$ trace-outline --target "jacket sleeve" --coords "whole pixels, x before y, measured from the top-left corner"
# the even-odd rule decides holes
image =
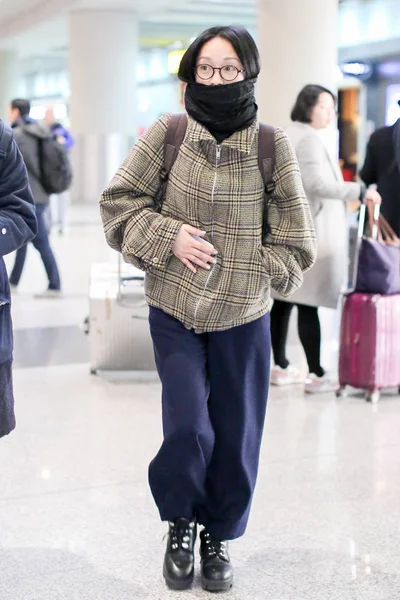
[[[377,168],[375,155],[374,144],[374,139],[372,136],[368,143],[367,148],[365,160],[363,167],[360,172],[360,176],[363,182],[368,186],[377,183]]]
[[[29,184],[27,171],[20,152],[14,140],[12,140],[6,155],[0,163],[0,255],[3,256],[21,247],[34,238],[37,233],[37,223],[33,197]]]
[[[350,201],[359,199],[361,192],[361,187],[359,183],[355,182],[347,182],[329,179],[323,176],[324,170],[322,166],[324,155],[324,150],[322,142],[314,134],[305,136],[296,147],[296,152],[302,176],[304,188],[307,195],[314,196],[323,199],[329,199],[345,201]]]
[[[74,147],[75,143],[74,137],[72,135],[68,129],[61,125],[59,125],[53,129],[53,133],[56,137],[60,137],[64,138],[64,143],[66,150],[70,150]]]
[[[144,270],[152,268],[164,269],[171,255],[173,243],[183,222],[163,216],[155,211],[154,197],[161,184],[160,172],[163,166],[164,141],[170,116],[165,114],[149,128],[136,144],[111,182],[110,186],[103,192],[100,202],[100,209],[107,242],[112,248],[122,253],[125,260]]]
[[[302,184],[302,180],[295,153],[287,136],[282,130],[277,129],[275,134],[276,154],[276,163],[273,176],[274,191],[270,200],[268,212],[269,232],[263,242],[263,253],[268,273],[271,278],[271,285],[282,297],[288,297],[300,287],[303,281],[303,273],[311,268],[316,260],[316,236],[312,217]]]

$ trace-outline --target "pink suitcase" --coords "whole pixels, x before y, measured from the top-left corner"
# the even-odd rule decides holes
[[[380,390],[386,388],[400,388],[400,295],[385,296],[359,293],[354,293],[345,297],[342,316],[339,367],[340,388],[337,395],[342,397],[345,393],[346,386],[366,390],[366,399],[374,403],[379,402]]]

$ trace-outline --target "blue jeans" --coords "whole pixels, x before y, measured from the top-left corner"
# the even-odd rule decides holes
[[[36,237],[32,242],[33,245],[40,254],[43,263],[48,277],[50,290],[60,290],[61,286],[60,277],[55,257],[50,246],[49,237],[46,224],[45,213],[47,205],[39,204],[35,206],[38,224],[38,232]],[[27,246],[25,245],[17,251],[14,266],[10,278],[11,285],[18,285],[22,274],[26,258]]]

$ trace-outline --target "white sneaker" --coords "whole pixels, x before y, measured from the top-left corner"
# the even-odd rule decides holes
[[[37,299],[58,299],[62,298],[62,294],[61,290],[58,290],[48,289],[43,292],[34,296]]]
[[[338,388],[338,383],[331,377],[327,374],[321,377],[319,377],[314,374],[310,374],[307,378],[305,384],[305,392],[309,394],[314,394],[335,392]]]
[[[279,386],[292,385],[302,383],[304,383],[305,378],[299,370],[295,367],[289,365],[286,369],[282,369],[282,368],[278,366],[274,366],[271,370],[271,374],[270,381],[271,385]]]

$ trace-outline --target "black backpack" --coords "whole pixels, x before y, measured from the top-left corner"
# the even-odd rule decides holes
[[[162,183],[156,195],[155,200],[156,211],[161,212],[162,206],[165,196],[170,171],[178,155],[181,146],[184,139],[187,127],[187,115],[184,113],[171,116],[164,143],[164,163],[161,173],[161,177]],[[259,135],[258,157],[259,169],[261,173],[264,184],[264,204],[263,227],[263,238],[269,233],[268,219],[268,201],[274,189],[272,178],[275,165],[275,128],[265,124],[260,124]]]
[[[59,194],[69,189],[72,181],[72,171],[67,152],[63,145],[54,138],[50,136],[48,138],[38,138],[39,159],[40,173],[40,182],[47,194]]]

